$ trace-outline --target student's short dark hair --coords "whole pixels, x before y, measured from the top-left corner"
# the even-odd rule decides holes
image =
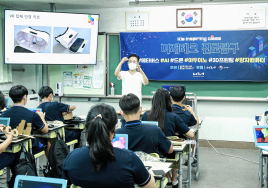
[[[170,94],[173,100],[173,101],[177,102],[181,102],[183,99],[185,95],[185,91],[182,87],[176,86],[174,87],[170,90]]]
[[[46,98],[52,93],[53,95],[53,90],[48,86],[44,86],[41,88],[40,89],[38,93],[39,96],[42,100],[45,96]]]
[[[2,92],[0,90],[0,110],[4,109],[6,107],[6,103],[5,98]]]
[[[22,85],[16,85],[18,86],[14,86],[10,89],[9,94],[10,97],[14,103],[18,103],[21,102],[25,94],[26,96],[28,95],[28,91],[26,87]]]
[[[126,95],[124,95],[122,96],[119,102],[119,105],[124,114],[128,115],[135,114],[139,111],[140,107],[140,102],[139,98],[134,94],[130,93]]]
[[[135,54],[131,54],[128,58],[128,59],[132,57],[136,57],[137,58],[137,62],[139,62],[139,56]]]

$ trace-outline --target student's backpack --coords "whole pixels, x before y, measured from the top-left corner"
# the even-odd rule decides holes
[[[37,176],[37,173],[35,160],[34,155],[29,152],[26,151],[25,147],[22,147],[22,148],[18,154],[17,155],[16,160],[16,164],[14,168],[14,175],[22,175]]]
[[[15,177],[18,175],[22,175],[37,176],[37,173],[35,159],[33,155],[29,151],[28,153],[25,147],[22,147],[20,151],[17,154],[15,164],[14,171],[12,171],[13,174],[11,179],[8,183],[8,187],[13,188],[14,186]]]
[[[87,138],[87,132],[86,128],[81,132],[80,139],[78,147],[81,148],[86,146]]]
[[[70,151],[69,151],[68,147],[64,141],[60,139],[61,140],[58,140],[54,141],[50,148],[49,153],[49,157],[46,169],[44,169],[44,176],[47,177],[58,178],[62,178],[62,169],[63,163],[65,160]],[[59,138],[60,138],[59,134],[58,137]]]

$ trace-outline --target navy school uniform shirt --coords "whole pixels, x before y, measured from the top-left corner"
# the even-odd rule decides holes
[[[45,125],[42,120],[38,114],[34,112],[29,110],[23,106],[13,106],[7,110],[3,112],[1,117],[9,117],[10,119],[10,125],[12,129],[16,128],[21,122],[21,120],[25,120],[26,121],[24,129],[26,129],[27,125],[27,123],[31,123],[32,124],[32,128],[31,132],[32,134],[33,129],[39,130],[41,131],[44,127]]]
[[[45,101],[41,103],[37,108],[41,108],[43,113],[44,111],[45,113],[45,120],[48,121],[56,121],[54,120],[62,121],[64,124],[65,122],[62,113],[67,112],[69,112],[69,107],[71,106],[61,103],[57,102],[53,102]],[[66,143],[72,141],[72,140],[80,138],[81,131],[77,130],[69,130],[65,129],[65,141]]]
[[[61,122],[65,123],[62,113],[67,112],[69,112],[69,105],[63,104],[64,103],[53,102],[45,101],[47,102],[43,102],[36,108],[41,108],[43,113],[44,111],[45,113],[45,120],[48,121],[56,121],[54,120],[63,121]]]
[[[134,151],[142,151],[146,153],[157,153],[161,152],[163,154],[167,154],[170,148],[171,144],[171,143],[166,137],[160,128],[155,125],[143,125],[140,120],[136,120],[134,121],[130,121],[126,122],[125,127],[116,130],[116,134],[127,134],[128,136],[128,149]]]
[[[164,131],[165,136],[175,136],[175,133],[179,133],[180,137],[181,137],[190,130],[188,127],[179,116],[171,112],[167,111],[165,113]],[[147,119],[148,112],[151,112],[149,111],[148,111],[144,113],[142,117],[142,121],[146,121]]]
[[[174,104],[172,106],[172,112],[180,116],[180,117],[184,122],[187,126],[193,126],[197,124],[197,122],[195,118],[188,110],[184,111],[181,109],[183,108],[178,105]]]
[[[120,188],[118,187],[127,188],[133,188],[135,182],[140,186],[144,186],[148,184],[151,178],[151,176],[147,170],[144,166],[142,162],[136,154],[129,150],[114,148],[114,153],[116,160],[106,163],[108,164],[97,171],[93,170],[93,164],[89,154],[91,149],[88,147],[82,147],[74,150],[69,154],[64,162],[62,167],[63,171],[62,178],[66,179],[72,184],[85,188],[108,188],[106,187],[115,188]]]
[[[32,135],[33,129],[39,130],[41,131],[44,127],[45,125],[42,120],[38,114],[34,112],[29,110],[23,106],[22,105],[16,106],[15,105],[3,112],[1,117],[9,117],[10,119],[10,127],[13,129],[17,127],[21,122],[21,120],[25,120],[26,121],[24,129],[26,129],[27,125],[27,123],[31,123],[32,124],[32,128],[31,133]],[[47,139],[41,138],[35,138],[37,139],[32,139],[33,154],[35,154],[44,150],[47,148]]]

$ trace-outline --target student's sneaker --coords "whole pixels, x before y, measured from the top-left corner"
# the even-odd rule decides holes
[[[191,163],[192,167],[196,167],[197,165],[197,159],[193,159],[195,160]],[[183,165],[185,166],[188,166],[188,161],[187,159]]]
[[[197,159],[194,159],[194,160],[191,165],[193,166],[191,167],[196,167],[197,165]]]
[[[178,182],[176,185],[172,185],[172,188],[178,188]]]
[[[172,184],[172,182],[168,182],[167,185],[167,186],[171,186]]]

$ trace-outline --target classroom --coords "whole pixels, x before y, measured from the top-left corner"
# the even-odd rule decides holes
[[[22,182],[36,182],[28,187],[48,186],[55,187],[57,183],[65,187],[144,187],[215,188],[236,187],[240,188],[268,187],[268,145],[265,139],[268,134],[268,69],[268,38],[267,31],[268,25],[267,14],[268,2],[264,0],[251,1],[247,0],[76,0],[0,0],[0,40],[1,46],[0,57],[0,187],[26,187]],[[92,158],[93,154],[90,148],[90,159],[93,165],[87,180],[77,180],[71,169],[77,169],[81,175],[88,173],[81,165],[81,170],[73,164],[79,165],[79,160],[71,161],[77,153],[78,159],[84,160],[82,152],[88,155],[91,142],[105,143],[109,138],[111,143],[94,152],[123,152],[114,145],[121,144],[120,139],[125,141],[122,147],[126,149],[124,160],[115,160],[124,163],[130,162],[126,155],[135,155],[136,163],[141,162],[135,169],[139,177],[115,183],[112,179],[121,178],[124,174],[117,167],[103,167],[107,172],[101,174],[97,169],[103,170],[101,160],[112,160],[118,156]],[[17,161],[19,154],[24,152],[33,154],[35,173],[24,177],[25,173],[18,174],[17,179],[12,175],[14,162],[10,166],[4,165],[9,155]],[[68,160],[64,160],[63,169],[58,176],[45,173],[52,156],[55,143],[64,143],[67,147]],[[145,144],[143,153],[135,153],[143,150],[129,149],[135,144],[139,145],[139,138],[143,133],[134,131],[134,123],[140,123],[148,131],[146,138],[155,143],[156,136],[152,132],[161,130],[157,139],[163,139],[155,149],[156,152],[147,152]],[[39,120],[39,124],[15,113],[7,113],[14,108],[20,108],[25,107]],[[176,111],[174,105],[189,115],[195,123],[191,128]],[[175,94],[178,90],[186,96],[182,103],[175,100]],[[8,137],[8,129],[3,130],[5,125],[11,127],[14,134],[18,132],[18,136]],[[104,125],[109,132],[98,136],[99,126]],[[176,127],[175,134],[169,134],[166,123]],[[157,115],[163,104],[162,115],[153,116],[153,110]],[[37,153],[33,152],[36,145],[43,150]],[[2,109],[2,94],[6,100]],[[52,110],[50,105],[60,105]],[[102,176],[107,182],[98,181]],[[131,137],[136,133],[134,143]],[[10,117],[17,115],[20,119]],[[111,122],[117,122],[110,127]],[[145,155],[149,161],[144,161]],[[13,181],[11,186],[7,181]],[[174,117],[174,124],[170,121]],[[132,132],[125,133],[132,128]],[[52,185],[45,185],[46,181]],[[110,136],[105,139],[103,135]],[[32,127],[29,132],[30,122]]]

